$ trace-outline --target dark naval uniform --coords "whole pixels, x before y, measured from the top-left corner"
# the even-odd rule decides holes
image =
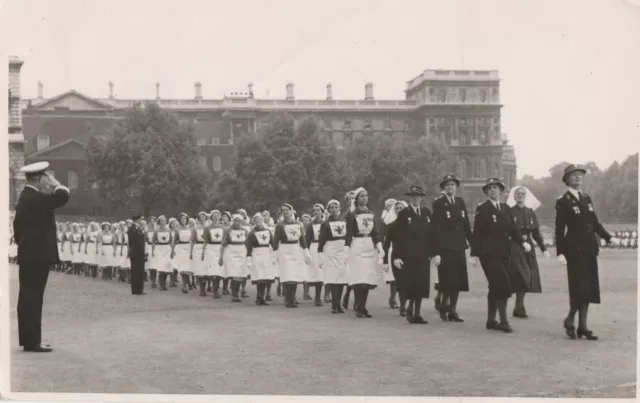
[[[556,209],[555,230],[557,254],[565,256],[567,263],[567,269],[570,305],[573,308],[578,308],[583,305],[591,303],[600,303],[600,293],[597,257],[599,253],[599,246],[596,238],[596,234],[608,242],[611,240],[611,236],[598,220],[591,198],[587,194],[579,193],[579,199],[570,192],[568,191],[556,201]]]
[[[129,242],[128,254],[131,264],[131,289],[133,295],[143,295],[144,283],[145,262],[146,258],[145,251],[146,244],[144,231],[140,227],[140,226],[134,223],[134,224],[130,226],[127,233]],[[133,218],[138,219],[139,217]]]
[[[44,293],[49,273],[50,265],[60,263],[57,244],[57,231],[54,210],[65,205],[69,199],[69,190],[63,186],[57,186],[52,195],[42,192],[31,186],[26,185],[19,198],[13,223],[15,241],[18,246],[19,284],[20,285],[17,310],[19,338],[19,343],[25,350],[39,351],[41,342],[41,327],[43,300]],[[23,172],[35,173],[26,169],[32,166],[23,167]],[[49,164],[38,165],[43,167],[42,172]]]
[[[478,256],[489,285],[488,300],[492,301],[507,300],[512,296],[512,288],[509,273],[511,238],[521,246],[524,242],[520,234],[516,229],[512,218],[509,212],[509,206],[505,203],[499,203],[500,210],[497,209],[491,201],[488,200],[479,204],[476,210],[471,246],[471,256]]]
[[[459,197],[455,197],[452,204],[445,194],[433,201],[433,216],[435,235],[435,255],[441,256],[441,262],[438,268],[438,278],[439,290],[444,292],[469,291],[466,256],[465,251],[471,242],[472,236],[471,227],[464,200]]]
[[[393,245],[392,260],[401,259],[403,263],[402,270],[403,270],[402,283],[397,286],[404,291],[408,299],[428,298],[430,289],[430,261],[434,254],[434,241],[432,217],[431,211],[426,207],[420,207],[417,213],[411,205],[410,206],[400,211],[394,224],[393,233]]]

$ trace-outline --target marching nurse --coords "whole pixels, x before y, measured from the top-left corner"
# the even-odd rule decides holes
[[[520,233],[523,239],[530,243],[532,247],[528,253],[523,248],[512,240],[510,267],[512,284],[512,289],[516,294],[513,316],[524,319],[528,317],[524,304],[525,293],[542,293],[539,268],[533,241],[537,243],[546,258],[550,257],[539,229],[539,223],[535,211],[540,204],[536,197],[526,187],[518,186],[511,189],[507,202],[510,207],[510,212],[516,228]]]
[[[597,257],[599,253],[599,247],[596,240],[596,234],[607,241],[611,242],[611,236],[598,220],[591,198],[581,190],[583,179],[587,171],[583,167],[576,165],[570,165],[564,170],[563,181],[567,186],[567,192],[556,201],[556,209],[555,230],[558,261],[567,267],[569,290],[570,309],[567,317],[564,321],[565,332],[572,339],[584,337],[589,340],[597,340],[597,338],[587,326],[587,315],[590,302],[600,304],[600,293]],[[574,326],[575,313],[579,313],[579,321],[577,332]]]
[[[59,258],[56,237],[56,228],[54,210],[65,205],[69,199],[69,190],[63,186],[51,175],[45,172],[49,165],[46,161],[24,166],[21,170],[25,175],[27,183],[19,198],[13,223],[14,238],[18,246],[19,284],[19,292],[17,312],[18,320],[19,343],[25,351],[36,352],[52,352],[52,347],[41,342],[41,329],[43,298],[49,272],[50,265],[59,263]]]
[[[433,202],[433,216],[435,233],[436,263],[438,263],[438,288],[442,295],[439,310],[442,321],[463,322],[457,312],[457,305],[459,293],[469,291],[466,250],[471,241],[472,233],[465,203],[462,198],[456,196],[456,191],[460,185],[459,179],[452,175],[445,175],[439,186],[444,193]]]

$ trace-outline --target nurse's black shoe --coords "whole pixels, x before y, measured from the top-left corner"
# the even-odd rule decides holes
[[[465,321],[459,317],[457,313],[449,313],[448,316],[448,320],[452,322],[456,322],[461,323]]]

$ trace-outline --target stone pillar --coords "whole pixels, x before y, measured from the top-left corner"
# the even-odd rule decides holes
[[[198,100],[202,100],[202,85],[200,82],[196,82],[195,85],[195,99]]]
[[[374,100],[373,88],[373,84],[369,82],[365,84],[365,99],[366,101],[370,101]]]
[[[160,84],[158,81],[156,84],[156,100],[160,100]]]
[[[294,87],[293,83],[288,82],[286,86],[286,100],[294,100]]]
[[[113,82],[109,81],[108,86],[109,84],[109,99],[114,99],[114,86]]]
[[[329,82],[326,86],[326,100],[333,100],[332,93],[332,84],[330,83]]]
[[[37,99],[40,101],[44,99],[43,94],[43,83],[40,81],[39,80],[37,84],[38,90],[38,94]]]

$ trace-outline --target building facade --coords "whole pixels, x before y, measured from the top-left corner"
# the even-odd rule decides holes
[[[124,117],[124,110],[137,101],[152,101],[176,114],[179,119],[193,123],[198,144],[200,161],[215,174],[232,167],[234,162],[234,139],[244,133],[256,133],[274,112],[285,112],[296,118],[315,116],[324,136],[329,136],[339,149],[346,147],[364,136],[426,136],[444,141],[455,156],[455,169],[463,180],[465,193],[475,196],[488,176],[502,177],[509,187],[515,185],[516,175],[515,155],[500,127],[500,113],[501,109],[498,72],[494,71],[428,70],[406,83],[406,100],[376,100],[372,83],[365,84],[364,98],[360,100],[337,100],[333,98],[331,84],[326,85],[326,99],[306,100],[296,98],[293,83],[286,84],[286,99],[258,99],[254,97],[251,83],[246,93],[234,93],[219,99],[203,99],[202,94],[202,83],[195,82],[193,99],[165,99],[161,97],[160,84],[156,84],[156,97],[151,99],[119,99],[114,94],[114,84],[110,82],[108,97],[92,98],[73,90],[50,98],[45,98],[42,84],[38,82],[38,98],[22,101],[24,148],[28,162],[47,160],[58,179],[72,188],[87,186],[83,170],[84,150],[91,132],[100,132]]]
[[[17,202],[20,193],[26,181],[24,175],[20,170],[25,165],[24,138],[22,128],[21,94],[20,73],[23,62],[14,56],[9,56],[9,63],[8,107],[8,131],[9,155],[9,209],[13,210]]]

